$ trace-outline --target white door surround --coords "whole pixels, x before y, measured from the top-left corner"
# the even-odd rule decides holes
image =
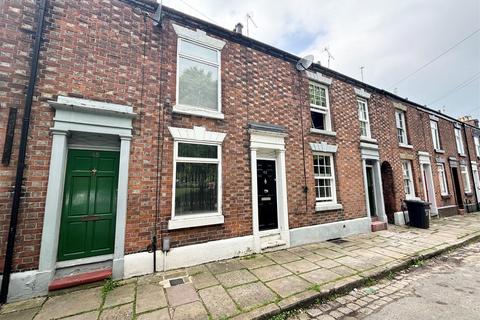
[[[433,178],[430,160],[430,156],[428,152],[418,151],[419,160],[421,171],[421,179],[424,192],[424,200],[426,201],[428,200],[431,204],[430,208],[430,212],[433,216],[438,214],[438,210],[436,202],[436,198],[433,180]],[[430,199],[427,198],[427,192],[428,194]]]
[[[379,220],[379,221],[386,222],[388,221],[385,211],[382,182],[381,175],[379,149],[377,144],[361,142],[360,146],[362,162],[362,167],[364,179],[364,185],[367,215],[370,219],[372,217],[369,208],[370,208],[368,195],[367,174],[366,169],[368,165],[372,167],[374,190],[375,194],[376,208],[377,209],[376,214]]]
[[[473,174],[473,182],[474,182],[473,186],[475,189],[477,202],[480,202],[480,178],[477,164],[475,161],[471,161],[471,163]]]
[[[40,285],[45,286],[45,292],[55,273],[63,197],[64,179],[67,161],[68,139],[70,132],[78,132],[90,134],[112,135],[118,137],[120,148],[115,236],[112,270],[113,278],[122,278],[124,273],[124,250],[127,204],[128,174],[130,147],[132,132],[132,120],[135,116],[132,107],[128,106],[69,97],[59,96],[57,101],[48,101],[55,110],[54,125],[51,130],[53,136],[45,210],[39,261],[39,272],[37,277],[41,277]]]
[[[287,184],[286,177],[285,150],[285,144],[284,139],[287,135],[284,128],[277,126],[267,124],[249,123],[251,163],[252,203],[252,228],[254,239],[254,251],[259,253],[262,249],[262,239],[269,236],[276,232],[279,236],[278,242],[288,247],[290,244],[290,237],[288,219]],[[262,159],[275,160],[276,164],[277,194],[278,230],[267,230],[262,233],[259,229],[258,204],[257,169],[257,159]]]

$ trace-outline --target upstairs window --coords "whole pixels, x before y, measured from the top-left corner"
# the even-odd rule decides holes
[[[313,154],[314,164],[315,189],[316,193],[316,202],[324,204],[325,203],[336,203],[336,190],[334,172],[333,156],[330,154]]]
[[[438,124],[438,122],[436,121],[431,120],[430,122],[431,128],[431,132],[433,141],[433,145],[435,150],[439,150],[441,149],[439,133]]]
[[[440,185],[441,195],[445,196],[448,195],[448,187],[445,172],[445,168],[443,163],[438,163],[437,166],[439,181]]]
[[[402,163],[402,169],[404,185],[404,189],[406,197],[406,199],[414,198],[415,197],[415,193],[413,180],[413,176],[411,162],[410,160],[403,160]]]
[[[211,48],[180,38],[178,42],[177,69],[177,102],[180,106],[187,107],[191,107],[213,111],[220,111],[220,51],[216,49]]]
[[[311,115],[312,127],[314,129],[320,130],[331,131],[331,126],[329,104],[328,93],[328,89],[327,87],[315,82],[309,82],[309,95]]]
[[[471,188],[470,177],[467,168],[467,166],[461,164],[460,169],[464,185],[464,189],[465,193],[469,193],[472,192]]]
[[[464,155],[465,153],[462,136],[461,135],[461,129],[457,128],[454,129],[455,133],[455,137],[457,149],[457,151],[460,155]]]
[[[478,136],[474,136],[474,143],[477,157],[480,157],[480,138]]]
[[[368,106],[367,100],[363,99],[357,99],[358,110],[360,125],[360,132],[362,137],[371,138],[370,127],[369,119]]]
[[[406,128],[405,112],[401,110],[396,110],[395,112],[395,116],[397,132],[397,137],[399,144],[404,145],[408,145],[407,135]]]

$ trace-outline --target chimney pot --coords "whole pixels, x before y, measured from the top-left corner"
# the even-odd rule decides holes
[[[236,24],[235,27],[234,32],[239,33],[237,34],[242,34],[243,27],[243,23],[242,25],[240,22]]]

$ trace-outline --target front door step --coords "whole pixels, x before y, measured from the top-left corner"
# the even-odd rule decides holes
[[[379,221],[372,221],[371,224],[371,231],[374,232],[383,230],[387,230],[388,226],[387,222]]]
[[[112,269],[110,268],[101,270],[78,274],[71,276],[67,276],[62,278],[54,279],[49,285],[48,290],[51,291],[63,289],[85,284],[101,281],[112,276]]]
[[[261,243],[261,250],[265,250],[274,248],[284,246],[287,244],[285,240],[279,239],[275,240],[272,240],[264,242]]]

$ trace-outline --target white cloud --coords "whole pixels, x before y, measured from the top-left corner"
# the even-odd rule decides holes
[[[282,0],[256,1],[252,0],[236,1],[204,0],[164,0],[165,5],[206,20],[204,16],[191,8],[195,8],[225,28],[232,29],[237,22],[245,23],[245,15],[250,12],[259,28],[250,27],[250,37],[299,55],[312,54],[326,66],[327,56],[323,49],[327,45],[335,58],[331,63],[331,68],[355,78],[360,79],[360,66],[364,66],[365,81],[378,87],[388,89],[393,84],[480,27],[480,0],[405,0],[401,1],[385,0],[324,0],[320,1],[308,0],[296,1]],[[447,93],[456,86],[480,71],[480,32],[426,68],[405,81],[397,85],[398,94],[425,105]],[[433,107],[438,109],[445,105],[448,114],[456,117],[468,112],[480,119],[480,78],[468,86],[437,102]]]

